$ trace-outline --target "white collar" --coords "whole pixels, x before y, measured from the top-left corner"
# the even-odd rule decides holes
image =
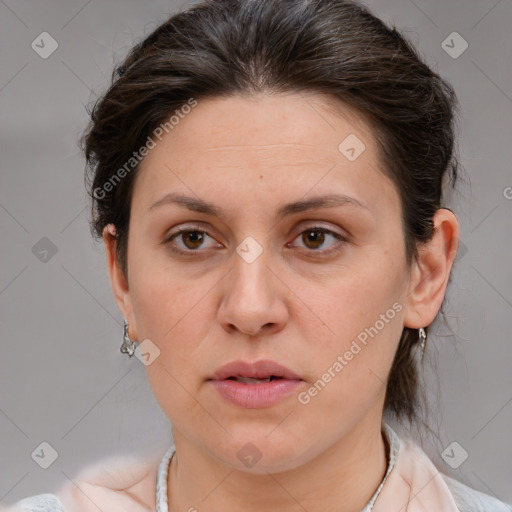
[[[167,487],[169,464],[170,466],[170,461],[175,451],[175,447],[176,446],[172,445],[165,454],[160,463],[158,471],[156,487],[156,512],[168,512]]]

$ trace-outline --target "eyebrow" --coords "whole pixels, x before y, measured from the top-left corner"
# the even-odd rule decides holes
[[[329,194],[305,200],[301,200],[285,204],[278,209],[276,215],[276,220],[279,220],[289,215],[317,209],[349,205],[370,211],[366,205],[357,199],[346,195],[338,194]],[[219,207],[213,204],[198,198],[175,193],[168,193],[151,205],[148,212],[164,205],[173,204],[183,207],[191,211],[212,215],[220,218],[225,217],[224,211]]]

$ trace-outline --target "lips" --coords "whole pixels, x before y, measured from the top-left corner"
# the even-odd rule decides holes
[[[246,383],[271,382],[279,379],[298,380],[302,380],[298,375],[287,368],[271,360],[260,360],[255,362],[234,361],[222,366],[216,370],[209,380],[223,380],[228,379]]]
[[[287,368],[273,361],[267,360],[261,360],[254,362],[234,361],[219,368],[208,380],[223,399],[232,405],[243,408],[255,409],[272,407],[297,392],[304,383],[303,379]]]

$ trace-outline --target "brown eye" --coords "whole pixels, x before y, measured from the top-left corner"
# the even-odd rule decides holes
[[[204,240],[203,233],[198,231],[187,231],[180,233],[183,242],[186,248],[191,249],[196,249],[200,247]]]
[[[344,236],[326,228],[313,226],[300,233],[296,240],[300,240],[302,248],[308,249],[312,252],[323,253],[329,253],[338,249],[340,249],[347,240]]]
[[[188,254],[204,252],[204,249],[209,249],[219,247],[223,247],[219,244],[216,244],[215,239],[205,232],[197,229],[180,229],[179,231],[170,236],[165,243],[169,246],[172,251],[181,254]],[[210,239],[210,243],[208,245],[208,239]]]
[[[319,230],[312,229],[314,230],[307,230],[302,233],[302,240],[306,246],[310,249],[317,249],[322,246],[325,240],[325,233]]]

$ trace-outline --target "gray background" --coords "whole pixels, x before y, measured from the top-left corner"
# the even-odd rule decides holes
[[[123,57],[132,45],[187,2],[98,0],[40,1],[11,0],[0,3],[0,82],[1,156],[0,223],[1,227],[0,318],[2,353],[0,364],[0,503],[9,504],[28,495],[51,491],[75,475],[79,469],[110,454],[163,454],[171,442],[169,423],[149,390],[142,363],[119,353],[123,323],[110,290],[103,249],[92,240],[87,227],[88,207],[83,184],[83,161],[76,142],[88,119],[84,106],[106,90],[114,63]],[[460,153],[466,172],[449,204],[460,219],[462,244],[448,293],[446,316],[452,331],[437,320],[429,338],[429,356],[436,369],[427,382],[436,415],[429,420],[441,437],[426,439],[424,447],[441,470],[480,490],[512,503],[512,371],[512,341],[510,321],[512,314],[512,209],[511,170],[512,101],[510,56],[512,52],[512,3],[508,0],[372,0],[373,11],[405,32],[432,66],[453,83],[462,105]],[[453,471],[439,454],[454,440],[469,453],[466,461]],[[46,30],[60,45],[50,57],[44,60],[30,47],[33,40]],[[30,456],[43,440],[49,442],[60,455],[45,471]],[[455,30],[470,44],[459,58],[450,57],[440,44]],[[58,252],[41,253],[48,243],[49,238]]]

